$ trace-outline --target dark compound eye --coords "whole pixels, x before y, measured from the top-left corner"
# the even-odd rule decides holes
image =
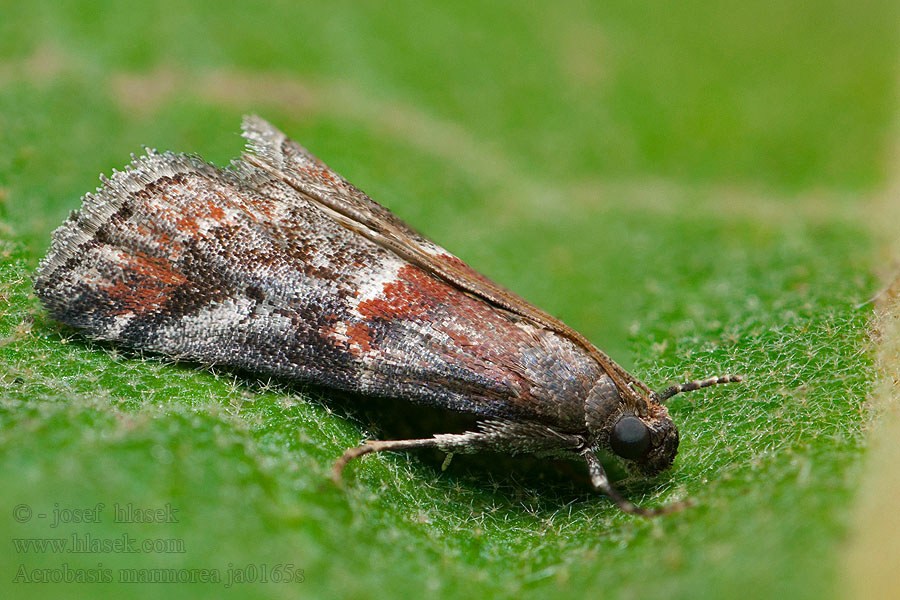
[[[616,455],[626,459],[638,459],[645,455],[650,445],[650,432],[646,425],[638,418],[634,416],[624,416],[617,421],[610,435],[609,441],[611,448]]]

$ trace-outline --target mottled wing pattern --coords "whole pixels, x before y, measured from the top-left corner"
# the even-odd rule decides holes
[[[243,134],[248,141],[248,153],[243,156],[243,163],[265,171],[288,184],[305,197],[328,210],[338,222],[397,254],[428,272],[499,307],[527,318],[570,339],[587,351],[613,380],[620,391],[636,400],[642,400],[631,388],[636,387],[649,396],[652,392],[644,383],[635,378],[582,335],[554,317],[474,270],[463,261],[419,234],[387,210],[340,176],[307,150],[258,116],[247,116],[242,126]]]
[[[245,161],[224,172],[193,156],[151,152],[112,176],[96,193],[85,195],[82,207],[58,230],[37,274],[34,288],[53,317],[97,337],[181,358],[229,366],[364,393],[400,397],[485,416],[542,420],[568,428],[583,427],[581,402],[600,373],[595,363],[570,339],[472,295],[365,236],[355,226],[335,220],[334,211],[307,197],[278,174]],[[359,219],[373,218],[415,234],[364,195],[357,204],[368,212]]]
[[[305,148],[266,121],[255,115],[245,117],[241,130],[248,143],[248,153],[235,165],[240,169],[248,166],[266,171],[283,180],[308,199],[332,210],[344,224],[390,247],[414,262],[425,263],[426,268],[436,266],[463,272],[467,280],[477,282],[472,288],[492,289],[514,300],[516,305],[528,305],[527,301],[492,281],[443,248],[423,236],[330,168]]]

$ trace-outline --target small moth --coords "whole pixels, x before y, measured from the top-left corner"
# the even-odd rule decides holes
[[[742,379],[727,375],[677,385],[656,393],[621,367],[578,332],[492,281],[415,231],[264,120],[251,115],[242,123],[248,151],[222,170],[195,156],[149,151],[82,198],[83,205],[53,234],[51,247],[38,268],[33,287],[52,317],[97,338],[184,359],[242,368],[259,373],[371,395],[400,398],[474,415],[479,422],[474,431],[439,434],[431,438],[371,442],[347,450],[334,465],[336,479],[350,460],[372,452],[437,447],[451,453],[494,451],[583,458],[594,486],[625,512],[650,516],[673,510],[674,506],[644,510],[624,498],[611,485],[595,451],[611,452],[642,474],[652,476],[672,465],[680,438],[663,402],[678,393]]]

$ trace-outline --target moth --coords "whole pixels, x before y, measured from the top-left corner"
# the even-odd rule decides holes
[[[411,440],[372,441],[346,451],[334,464],[336,479],[350,460],[372,452],[436,447],[450,453],[493,451],[582,458],[594,486],[627,513],[653,516],[674,508],[642,509],[626,499],[612,486],[596,453],[600,450],[619,457],[643,475],[652,476],[672,465],[680,439],[664,403],[675,394],[716,384],[740,381],[740,376],[723,375],[652,391],[578,332],[478,272],[404,223],[263,119],[251,115],[242,122],[248,150],[222,170],[195,156],[149,150],[82,198],[82,204],[53,235],[51,247],[37,270],[33,288],[52,317],[91,336],[182,359],[235,367],[258,373],[375,396],[394,397],[474,415],[478,423],[474,430]]]

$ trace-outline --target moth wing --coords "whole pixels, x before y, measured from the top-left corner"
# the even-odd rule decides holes
[[[36,273],[34,289],[52,317],[96,337],[171,356],[234,367],[341,389],[403,398],[492,418],[553,418],[563,411],[561,401],[552,401],[555,391],[576,384],[584,395],[596,377],[596,369],[576,346],[557,335],[518,322],[508,314],[436,278],[339,223],[280,180],[259,172],[252,181],[231,170],[222,171],[196,157],[150,151],[123,171],[114,172],[95,193],[85,194],[82,205],[53,235],[51,247]]]
[[[448,280],[467,291],[497,304],[502,304],[494,297],[503,295],[510,306],[503,306],[512,312],[523,314],[524,310],[516,310],[515,306],[526,307],[531,311],[540,311],[522,298],[492,281],[443,248],[423,236],[329,167],[305,148],[260,117],[252,115],[245,117],[242,126],[242,134],[248,141],[248,153],[244,155],[243,161],[280,179],[325,210],[340,222],[382,245],[430,272]]]
[[[332,208],[353,216],[358,223],[380,229],[389,227],[426,243],[430,243],[388,210],[373,200],[330,168],[305,148],[263,119],[255,115],[245,116],[242,126],[242,134],[247,141],[248,155],[243,156],[246,161],[285,180],[303,194],[311,196],[315,201],[325,202]]]
[[[246,116],[242,125],[242,134],[248,141],[248,151],[236,165],[237,169],[253,178],[253,169],[259,169],[289,185],[306,199],[316,204],[339,223],[458,288],[491,304],[528,319],[573,341],[587,350],[611,377],[621,391],[633,395],[628,384],[633,384],[650,394],[649,389],[583,336],[554,317],[476,271],[460,259],[421,235],[330,168],[306,149],[259,116]]]

